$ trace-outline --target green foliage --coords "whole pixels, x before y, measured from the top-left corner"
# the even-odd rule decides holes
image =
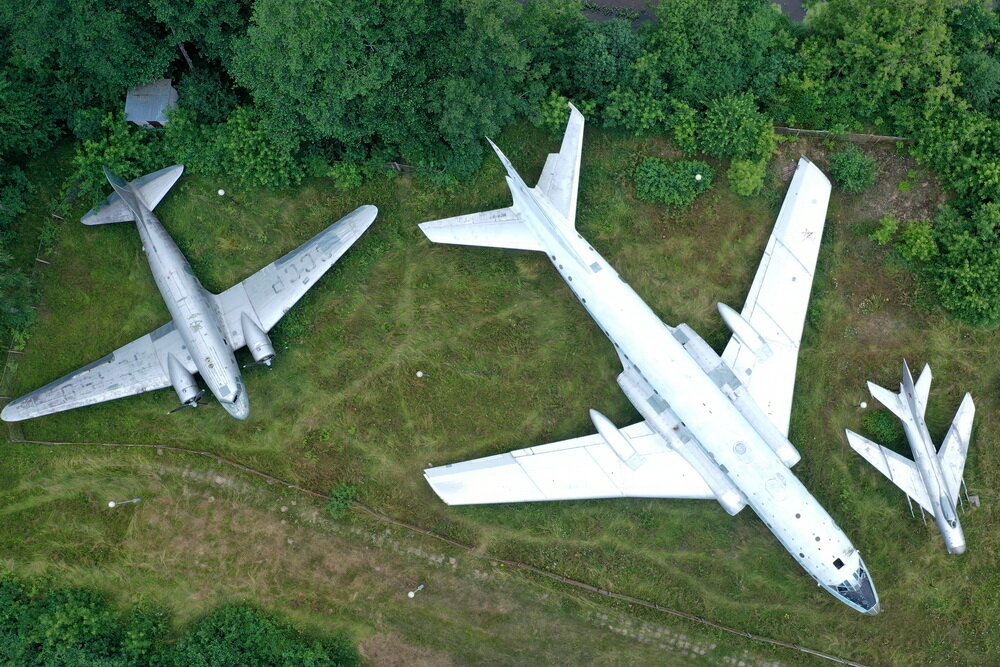
[[[298,156],[302,140],[298,134],[287,129],[273,126],[252,107],[243,106],[237,108],[224,125],[220,126],[216,141],[220,164],[226,172],[245,185],[269,188],[280,188],[299,183],[305,174],[305,168]]]
[[[0,156],[22,156],[35,154],[50,145],[55,133],[49,114],[43,103],[42,91],[36,83],[0,62]]]
[[[887,409],[872,409],[866,412],[862,422],[865,434],[870,439],[879,444],[890,448],[899,444],[904,439],[904,433],[900,420]]]
[[[704,152],[715,157],[731,157],[749,160],[769,157],[776,145],[771,118],[758,111],[754,98],[748,94],[725,96],[710,103],[698,133],[698,145]]]
[[[141,608],[123,613],[114,609],[105,596],[87,589],[69,588],[44,589],[27,585],[11,576],[0,579],[0,652],[6,664],[29,665],[61,665],[85,667],[92,665],[120,666],[146,664],[183,667],[198,665],[243,667],[247,665],[360,665],[360,655],[346,636],[319,639],[306,636],[248,605],[235,605],[217,609],[188,629],[175,644],[166,643],[167,619],[163,613]]]
[[[336,519],[342,518],[354,504],[358,491],[357,487],[346,483],[341,483],[332,488],[326,506],[332,517]]]
[[[11,266],[11,258],[0,247],[0,343],[5,344],[11,336],[24,331],[35,321],[36,311],[31,307],[35,299],[34,289],[30,279],[24,272]]]
[[[177,85],[178,95],[178,108],[189,111],[198,123],[213,124],[224,122],[237,106],[237,99],[231,82],[218,69],[199,68],[184,73]]]
[[[991,115],[995,118],[1000,117],[998,109],[1000,105],[1000,60],[995,56],[982,52],[972,52],[961,55],[958,67],[962,83],[959,91],[974,109]]]
[[[182,667],[244,667],[248,665],[329,665],[349,666],[361,664],[361,657],[347,638],[342,636],[324,640],[308,638],[248,605],[233,605],[216,610],[192,626],[188,631],[162,658],[162,665]]]
[[[281,0],[261,0],[255,3],[252,23],[245,38],[239,40],[231,69],[238,83],[246,87],[276,133],[294,128],[309,140],[325,143],[332,152],[328,157],[393,159],[400,156],[409,163],[467,174],[482,161],[482,136],[494,135],[519,112],[535,108],[543,92],[540,73],[530,66],[537,25],[525,25],[525,8],[502,0],[482,0],[464,3],[436,0],[418,3],[396,0],[375,4],[361,0],[332,3],[288,3]]]
[[[930,260],[940,253],[935,238],[933,227],[929,221],[923,220],[917,221],[909,221],[903,228],[899,241],[899,248],[902,255],[910,261],[925,262]]]
[[[671,137],[676,146],[685,153],[690,154],[697,152],[698,146],[697,134],[699,125],[698,115],[694,108],[680,100],[671,100],[668,105],[668,111],[666,119],[666,123],[670,130]]]
[[[830,173],[834,181],[843,189],[848,192],[862,192],[870,188],[875,183],[875,159],[866,156],[860,148],[852,144],[848,144],[841,150],[830,155]]]
[[[175,44],[183,42],[192,43],[196,46],[197,52],[204,58],[224,61],[231,57],[232,39],[246,30],[250,0],[147,0],[156,20],[166,27],[170,35],[169,42]]]
[[[46,110],[56,119],[68,119],[79,109],[97,105],[107,108],[120,108],[125,90],[162,77],[177,50],[175,44],[163,38],[160,25],[149,20],[149,7],[145,0],[81,0],[70,2],[59,0],[40,0],[32,3],[0,3],[0,34],[6,33],[7,62],[32,80],[37,90],[44,90]]]
[[[669,95],[695,105],[703,105],[718,97],[749,93],[769,103],[783,74],[793,66],[794,41],[789,33],[788,21],[765,0],[738,0],[722,3],[708,3],[698,0],[674,0],[659,3],[656,8],[657,22],[649,29],[647,47],[635,66],[636,89],[656,97]]]
[[[73,158],[74,176],[77,186],[77,196],[92,205],[96,205],[107,196],[108,186],[102,167],[106,166],[125,180],[131,180],[162,167],[162,157],[159,145],[160,135],[157,131],[138,127],[126,121],[123,116],[107,113],[100,122],[101,134],[97,139],[84,141],[77,145],[77,151]]]
[[[943,207],[933,231],[940,253],[935,261],[926,270],[943,306],[959,318],[976,325],[994,325],[1000,322],[1000,202],[993,202],[968,210],[952,204]]]
[[[682,209],[691,205],[699,194],[710,188],[714,172],[708,164],[698,161],[668,161],[651,157],[643,159],[636,169],[634,176],[638,197],[643,200],[661,203],[673,208]],[[701,179],[696,178],[700,173]]]
[[[626,20],[614,19],[606,22],[588,22],[577,34],[566,54],[564,76],[566,81],[564,92],[577,99],[594,100],[606,100],[612,91],[628,77],[631,66],[641,53],[641,43],[638,34]]]
[[[800,66],[784,78],[780,102],[786,123],[825,129],[860,127],[868,123],[894,130],[909,123],[911,118],[928,102],[940,101],[946,104],[954,98],[955,60],[945,20],[953,3],[948,0],[922,0],[908,4],[904,12],[894,0],[828,0],[810,8],[806,21],[811,31],[805,39],[799,52]]]
[[[571,100],[552,90],[542,105],[539,125],[554,136],[561,137],[565,130],[570,114],[569,104]],[[585,117],[589,117],[595,109],[595,103],[585,101],[576,105]]]
[[[14,221],[27,210],[28,199],[32,192],[31,186],[22,170],[15,166],[6,164],[0,158],[0,251],[11,238],[14,232]]]
[[[737,194],[744,196],[750,196],[758,194],[763,187],[769,161],[769,156],[755,160],[733,159],[726,173],[731,189]]]
[[[878,245],[883,246],[891,242],[895,236],[900,226],[900,222],[898,218],[891,214],[887,214],[878,221],[876,230],[870,236],[871,240]]]

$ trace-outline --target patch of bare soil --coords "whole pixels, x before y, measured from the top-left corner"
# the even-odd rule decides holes
[[[415,646],[406,642],[402,637],[395,633],[382,633],[367,637],[359,643],[359,648],[367,664],[389,667],[434,667],[455,664],[449,657],[435,653],[425,648]]]

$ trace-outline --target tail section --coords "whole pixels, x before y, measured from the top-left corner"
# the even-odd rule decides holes
[[[908,365],[904,359],[903,366],[903,379],[902,388],[903,392],[913,397],[921,416],[925,415],[932,378],[932,374],[928,364],[925,366],[915,384]]]
[[[83,224],[96,225],[130,221],[135,221],[140,204],[149,210],[153,210],[181,176],[184,169],[184,165],[175,165],[144,176],[128,184],[105,167],[105,174],[115,191],[106,199],[104,203],[88,212],[82,219]]]
[[[944,475],[946,485],[951,496],[950,500],[953,504],[958,496],[967,456],[975,413],[975,407],[971,395],[967,393],[960,406],[938,454],[938,458]]]
[[[867,385],[873,397],[902,420],[906,421],[909,417],[906,408],[900,400],[900,396],[874,383],[869,381]]]

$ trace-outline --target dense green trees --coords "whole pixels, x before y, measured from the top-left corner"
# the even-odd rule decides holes
[[[658,4],[655,22],[639,29],[620,19],[597,24],[582,17],[580,0],[309,0],[292,4],[278,0],[83,0],[0,5],[0,194],[0,241],[22,208],[25,194],[18,166],[70,131],[77,137],[79,193],[93,199],[101,189],[99,165],[107,163],[129,177],[169,162],[184,162],[192,172],[224,175],[255,187],[285,187],[310,174],[337,174],[342,183],[356,182],[366,171],[360,163],[399,160],[421,167],[420,174],[451,179],[469,174],[482,161],[484,135],[494,135],[520,115],[561,130],[567,99],[576,102],[591,122],[627,131],[664,133],[684,152],[724,159],[731,188],[747,195],[760,191],[774,145],[772,121],[819,129],[905,134],[919,140],[912,152],[960,196],[929,231],[942,252],[912,255],[954,313],[964,314],[959,292],[1000,304],[1000,293],[987,282],[943,278],[960,257],[943,246],[970,236],[986,251],[1000,243],[976,223],[987,205],[1000,199],[1000,19],[984,0],[912,0],[903,12],[893,0],[829,0],[811,3],[805,25],[792,25],[768,0],[675,0]],[[123,126],[119,116],[125,89],[168,74],[181,91],[180,106],[165,131],[141,131]]]
[[[326,638],[308,637],[249,605],[232,605],[217,609],[185,630],[178,640],[171,641],[167,615],[150,609],[139,608],[123,612],[114,608],[106,597],[92,590],[71,587],[49,589],[4,576],[0,581],[0,657],[5,665],[65,665],[70,667],[152,665],[163,667],[281,665],[326,665],[353,666],[362,663],[357,650],[345,635]]]

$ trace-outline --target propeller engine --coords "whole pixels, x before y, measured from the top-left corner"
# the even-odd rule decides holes
[[[204,394],[204,390],[200,389],[193,374],[189,371],[171,354],[168,360],[168,366],[169,378],[181,403],[178,407],[168,412],[170,414],[185,407],[196,407],[200,405],[199,401]]]
[[[269,366],[276,355],[273,345],[268,336],[253,320],[248,317],[246,313],[241,314],[241,324],[243,331],[245,343],[251,354],[255,362],[244,367],[248,367],[263,364]]]

